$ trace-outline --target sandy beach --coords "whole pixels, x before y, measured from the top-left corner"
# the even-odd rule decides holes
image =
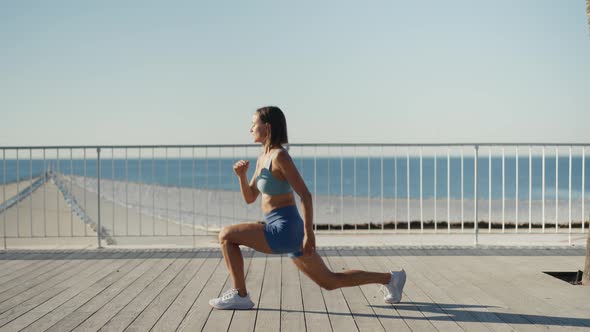
[[[19,243],[34,243],[42,247],[54,247],[59,244],[63,246],[90,247],[96,246],[96,232],[69,208],[63,196],[53,182],[46,182],[30,195],[26,197],[17,204],[7,209],[5,213],[0,214],[0,221],[2,225],[2,235],[8,237],[10,244],[15,245]],[[9,199],[16,194],[16,184],[8,184],[6,192]],[[19,183],[19,190],[25,189],[30,184],[30,180]],[[8,195],[9,191],[12,195]]]
[[[196,219],[195,225],[208,225],[212,227],[238,221],[259,220],[262,216],[259,206],[259,200],[250,205],[245,204],[239,192],[158,186],[128,182],[114,181],[102,179],[101,184],[101,194],[105,201],[140,211],[145,215],[154,215],[162,219],[180,220],[184,223],[192,223],[192,216]],[[403,198],[396,199],[375,197],[323,196],[314,196],[315,224],[347,224],[404,222],[408,220],[408,210],[410,221],[430,220],[447,221],[449,214],[451,223],[474,220],[474,206],[473,199],[464,199],[461,205],[461,200],[441,198],[436,200],[436,211],[434,199],[423,199],[421,204],[420,200]],[[502,200],[492,200],[490,217],[490,201],[480,199],[478,220],[483,221],[514,223],[516,219],[516,204],[514,200],[505,200],[502,208]],[[72,177],[72,185],[82,191],[75,192],[79,198],[85,187],[87,194],[96,194],[96,179]],[[565,225],[569,224],[569,200],[560,198],[558,218],[560,224]],[[554,224],[556,219],[555,199],[545,199],[545,222]],[[531,218],[533,224],[540,224],[542,219],[542,201],[533,199],[531,206]],[[518,206],[518,222],[528,224],[529,216],[529,200],[520,200]],[[582,219],[582,200],[572,200],[572,222],[579,223]],[[588,205],[590,200],[586,199],[586,221],[590,212]],[[64,175],[63,180],[69,183],[70,177]],[[422,204],[422,216],[419,210]]]

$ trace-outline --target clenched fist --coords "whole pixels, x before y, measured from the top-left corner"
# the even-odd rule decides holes
[[[250,162],[247,160],[240,160],[234,164],[233,169],[236,174],[240,177],[242,176],[246,176],[246,175],[249,165]]]

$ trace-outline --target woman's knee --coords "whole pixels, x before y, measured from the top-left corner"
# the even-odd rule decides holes
[[[331,272],[327,277],[317,281],[316,282],[320,287],[324,289],[329,291],[341,288],[341,283],[340,274]]]
[[[219,233],[218,237],[219,241],[220,244],[224,244],[228,242],[231,242],[232,226],[226,226],[222,228],[222,229]]]

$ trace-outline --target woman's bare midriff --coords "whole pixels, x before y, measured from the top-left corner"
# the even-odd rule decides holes
[[[292,192],[286,194],[270,196],[271,195],[262,194],[262,210],[265,215],[272,211],[276,209],[281,208],[286,206],[295,205],[294,195]]]

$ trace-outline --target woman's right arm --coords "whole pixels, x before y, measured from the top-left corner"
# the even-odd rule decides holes
[[[259,194],[259,190],[256,186],[256,178],[257,172],[255,172],[249,184],[247,177],[247,172],[249,165],[249,161],[245,160],[241,160],[235,163],[233,168],[235,172],[239,179],[241,192],[246,203],[249,204],[255,202]]]

